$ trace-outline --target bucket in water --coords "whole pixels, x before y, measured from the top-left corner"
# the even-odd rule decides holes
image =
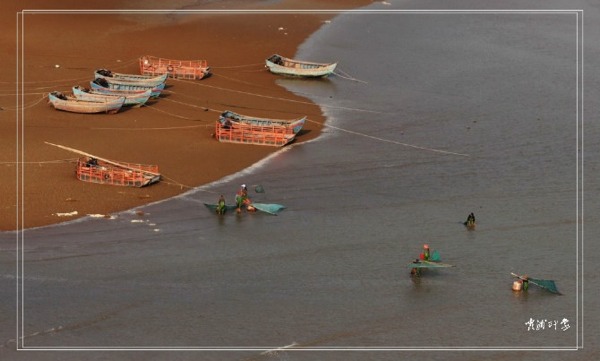
[[[523,286],[522,281],[518,280],[517,280],[513,282],[512,290],[515,291],[521,291]]]

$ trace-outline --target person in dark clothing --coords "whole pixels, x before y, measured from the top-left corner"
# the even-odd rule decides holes
[[[464,223],[464,225],[470,228],[473,228],[475,225],[475,217],[473,212],[472,212],[468,215],[467,219]]]

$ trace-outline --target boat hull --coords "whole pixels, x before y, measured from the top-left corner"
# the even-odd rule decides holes
[[[219,121],[224,125],[228,123],[239,123],[257,126],[276,127],[280,127],[285,128],[285,132],[289,134],[298,134],[303,127],[306,121],[306,117],[298,119],[288,120],[275,119],[252,117],[235,113],[231,111],[224,111],[220,116]]]
[[[165,82],[155,87],[143,86],[129,83],[121,82],[109,81],[103,78],[99,78],[90,82],[90,87],[96,90],[100,90],[103,88],[114,89],[112,90],[130,91],[151,90],[151,98],[158,98],[165,86]]]
[[[71,112],[84,114],[103,113],[113,114],[117,113],[124,104],[125,98],[123,97],[118,97],[114,99],[97,100],[79,100],[73,96],[67,96],[58,92],[53,92],[48,95],[49,103],[56,109]]]
[[[295,134],[288,133],[285,127],[275,126],[260,126],[240,123],[224,124],[216,120],[215,138],[220,142],[225,142],[241,144],[246,144],[270,146],[275,146],[280,147],[291,143],[295,138]]]
[[[94,183],[120,186],[139,187],[143,187],[160,181],[160,176],[158,173],[158,166],[127,163],[120,163],[124,167],[118,167],[113,164],[107,163],[99,160],[95,163],[91,163],[89,157],[83,157],[78,160],[76,172],[77,179],[87,182]]]
[[[142,75],[151,76],[165,75],[172,78],[181,79],[199,80],[208,77],[210,74],[210,68],[208,65],[206,60],[177,60],[161,58],[153,56],[147,55],[140,58],[139,61],[140,72]]]
[[[317,63],[291,59],[276,54],[266,59],[266,66],[270,72],[280,75],[311,78],[326,77],[334,72],[337,65],[337,63]]]
[[[143,105],[148,101],[152,94],[151,90],[142,91],[122,91],[104,88],[106,90],[94,89],[85,89],[76,85],[72,90],[75,97],[81,100],[88,100],[92,101],[95,99],[114,99],[117,97],[125,97],[124,106],[129,106],[138,107]]]
[[[119,81],[137,84],[141,86],[156,87],[161,84],[165,82],[167,78],[167,74],[159,75],[155,76],[143,75],[132,74],[116,73],[106,69],[99,69],[95,71],[95,78],[103,78],[109,80]]]

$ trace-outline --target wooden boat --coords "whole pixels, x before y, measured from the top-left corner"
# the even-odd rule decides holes
[[[74,86],[72,90],[75,97],[81,100],[85,100],[92,101],[104,99],[115,99],[115,97],[125,97],[124,105],[126,106],[131,105],[137,107],[145,104],[151,96],[151,90],[129,91],[116,90],[108,88],[102,88],[106,90],[93,89],[89,89],[79,86]]]
[[[97,78],[89,83],[92,89],[98,89],[105,88],[117,90],[133,91],[146,90],[151,90],[151,98],[158,98],[165,86],[165,82],[157,86],[153,87],[138,85],[132,83],[122,82],[109,81],[105,78]]]
[[[224,111],[220,116],[219,120],[222,124],[226,124],[227,122],[234,123],[240,123],[261,126],[278,126],[285,127],[288,133],[297,134],[302,128],[306,120],[306,116],[298,119],[290,120],[273,119],[265,118],[252,117],[235,113],[231,111]]]
[[[274,54],[266,60],[266,67],[273,73],[283,75],[303,77],[325,77],[333,73],[338,63],[320,63],[297,60],[287,58],[277,54]]]
[[[153,87],[165,82],[168,74],[164,74],[156,76],[141,75],[133,74],[129,74],[119,73],[113,72],[107,69],[97,69],[95,72],[95,78],[103,78],[119,80],[138,83],[141,85]]]
[[[170,78],[199,80],[209,76],[210,74],[210,68],[208,65],[206,60],[178,60],[166,59],[148,55],[140,57],[139,61],[140,71],[141,75],[155,76],[165,74]]]
[[[161,176],[158,172],[158,166],[152,165],[118,162],[102,158],[71,148],[47,142],[44,143],[80,154],[82,156],[78,161],[76,171],[76,176],[79,180],[94,183],[123,186],[138,187],[143,187],[160,181]]]
[[[99,80],[110,85],[120,86],[124,86],[137,88],[150,89],[157,88],[164,89],[165,83],[163,82],[158,84],[141,82],[140,81],[136,81],[106,77],[100,78],[95,78],[95,80]]]
[[[79,180],[95,183],[124,186],[141,187],[155,183],[160,180],[160,174],[158,174],[158,167],[154,165],[148,165],[118,162],[108,162],[88,157],[83,157],[78,160],[76,174]]]
[[[66,95],[59,91],[55,91],[48,94],[49,102],[55,109],[78,113],[107,113],[112,114],[117,113],[124,103],[125,99],[124,97],[117,97],[110,99],[80,100],[71,95]]]
[[[221,142],[274,146],[283,146],[291,142],[295,139],[295,134],[289,132],[287,127],[274,125],[266,126],[257,125],[234,122],[221,122],[219,119],[216,124],[215,138]]]

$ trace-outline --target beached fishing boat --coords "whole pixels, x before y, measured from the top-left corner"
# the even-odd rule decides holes
[[[164,89],[166,83],[164,82],[158,84],[148,83],[148,84],[144,82],[113,78],[105,77],[100,78],[95,78],[95,82],[97,80],[107,84],[111,87],[115,86],[116,90],[121,88],[118,86],[125,86],[124,90],[130,90],[130,87],[135,90],[146,89],[152,89],[156,88],[160,89]]]
[[[273,146],[283,146],[291,142],[295,139],[295,134],[290,132],[287,127],[274,125],[268,126],[255,125],[236,122],[221,122],[219,119],[216,124],[215,138],[221,142],[226,142],[242,144],[247,144]]]
[[[151,98],[158,98],[165,86],[165,83],[162,83],[157,86],[153,87],[137,85],[130,82],[109,81],[105,78],[97,78],[89,83],[92,89],[100,89],[105,88],[117,90],[133,91],[146,90],[151,90]]]
[[[103,99],[115,99],[115,97],[125,97],[124,106],[130,106],[138,107],[145,104],[149,99],[151,95],[151,90],[127,91],[116,90],[108,88],[102,88],[105,90],[90,89],[79,86],[74,86],[72,90],[75,97],[81,100],[93,101]]]
[[[113,72],[107,69],[97,69],[95,72],[95,78],[104,78],[111,79],[120,80],[137,83],[141,85],[152,87],[158,86],[160,84],[165,82],[168,74],[156,75],[158,76],[146,75],[129,74],[119,73]]]
[[[297,134],[302,128],[306,121],[306,117],[290,120],[274,119],[254,117],[243,115],[230,111],[225,111],[220,116],[219,120],[222,124],[233,123],[240,123],[261,126],[278,126],[285,127],[288,133]]]
[[[92,157],[83,157],[78,160],[76,172],[77,178],[83,181],[102,184],[137,187],[143,187],[160,181],[160,174],[158,174],[158,166],[100,160]]]
[[[166,74],[170,78],[200,80],[210,75],[210,68],[208,65],[206,60],[173,60],[147,55],[139,58],[140,73],[143,75],[154,76]]]
[[[56,144],[45,142],[47,144],[82,155],[77,162],[76,176],[79,180],[87,182],[120,186],[143,187],[160,181],[161,176],[158,172],[158,166],[132,163],[118,162],[106,159],[72,148]]]
[[[72,95],[67,95],[59,91],[55,91],[48,94],[49,103],[56,109],[66,111],[78,113],[107,113],[112,114],[117,113],[124,103],[125,99],[124,97],[117,97],[110,99],[106,98],[102,99],[88,100],[80,100]]]
[[[287,58],[277,54],[275,54],[266,59],[266,67],[273,73],[283,75],[303,77],[325,77],[333,73],[338,63],[320,63],[297,60]]]

